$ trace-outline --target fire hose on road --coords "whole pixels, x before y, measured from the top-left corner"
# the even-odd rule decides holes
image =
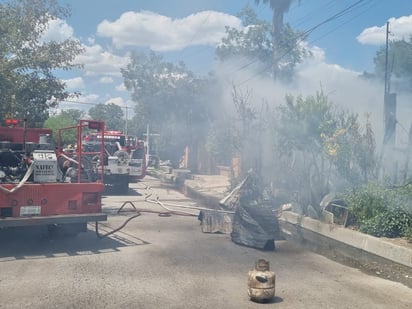
[[[166,210],[162,211],[147,209],[137,208],[134,203],[139,201],[125,201],[117,211],[117,215],[125,211],[123,210],[125,206],[130,205],[133,209],[134,215],[128,218],[118,227],[104,234],[99,234],[99,225],[97,221],[95,224],[95,230],[97,237],[101,239],[113,234],[119,231],[125,227],[129,222],[145,213],[152,213],[157,214],[162,217],[169,217],[173,215],[185,216],[198,217],[198,214],[186,211],[182,211],[174,210],[168,207],[177,207],[196,210],[208,210],[208,208],[197,207],[195,206],[182,205],[167,203],[160,201],[159,197],[153,189],[150,186],[146,185],[142,188],[148,191],[144,200],[146,203],[156,204]],[[222,211],[228,213],[232,213],[234,212]]]

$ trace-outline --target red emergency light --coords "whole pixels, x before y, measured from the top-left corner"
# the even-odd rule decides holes
[[[9,118],[5,119],[6,126],[7,125],[16,125],[18,124],[18,120],[16,119],[12,119]]]

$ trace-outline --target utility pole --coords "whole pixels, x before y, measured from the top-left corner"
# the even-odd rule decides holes
[[[146,162],[149,162],[150,156],[150,137],[153,136],[160,136],[160,134],[154,133],[150,133],[150,126],[151,125],[147,124],[147,129],[146,134],[144,134],[146,137]]]
[[[390,77],[388,65],[389,43],[389,22],[387,22],[386,27],[386,41],[385,64],[385,75],[384,88],[385,86],[384,93],[384,144],[389,144],[394,145],[396,138],[396,126],[397,122],[396,115],[396,93],[390,93]]]
[[[126,115],[125,119],[126,117],[125,126],[125,135],[127,140],[128,132],[128,106],[125,106],[125,111],[126,109],[125,115],[126,113],[125,117]]]
[[[385,82],[384,88],[384,92],[385,98],[389,91],[389,86],[388,75],[389,77],[388,70],[388,60],[389,42],[389,22],[387,22],[386,25],[386,42],[385,47],[386,45],[385,52],[385,78],[384,82]]]

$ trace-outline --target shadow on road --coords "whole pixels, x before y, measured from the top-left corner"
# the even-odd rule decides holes
[[[111,253],[119,251],[119,248],[131,246],[145,245],[149,243],[132,235],[120,231],[107,237],[102,238],[98,238],[94,230],[94,225],[89,225],[89,230],[72,237],[49,234],[46,227],[30,227],[12,228],[0,230],[0,262],[15,260],[50,258],[84,255],[90,255],[106,253]],[[109,225],[99,225],[100,233],[104,234],[113,229]]]
[[[137,191],[137,189],[130,188],[126,191],[128,192],[120,192],[115,189],[116,188],[106,187],[104,193],[105,196],[140,196],[144,195],[139,191],[143,191],[144,189]]]
[[[272,304],[279,303],[283,302],[283,299],[280,297],[276,296],[272,298],[273,299],[262,301],[251,301],[254,303],[265,305],[265,304],[268,305]]]

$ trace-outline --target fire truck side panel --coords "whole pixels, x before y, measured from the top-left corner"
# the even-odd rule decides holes
[[[29,142],[35,142],[35,143],[39,141],[39,135],[52,135],[52,130],[43,128],[28,128],[24,129],[23,127],[0,127],[0,141],[3,141],[15,143],[23,143],[24,141]]]
[[[27,225],[30,225],[31,219],[38,217],[46,217],[72,215],[73,219],[77,215],[83,215],[79,221],[82,222],[87,218],[86,214],[101,214],[101,195],[104,189],[104,185],[100,183],[45,183],[41,184],[26,184],[14,192],[10,193],[0,192],[0,227],[5,226],[11,226],[10,219],[20,218],[19,223],[23,219],[27,219]],[[8,184],[2,184],[4,188],[10,190],[16,185]],[[104,216],[99,215],[100,220],[105,220]],[[92,215],[89,219],[94,220]],[[50,223],[54,222],[51,219]],[[24,225],[20,223],[17,225]]]

